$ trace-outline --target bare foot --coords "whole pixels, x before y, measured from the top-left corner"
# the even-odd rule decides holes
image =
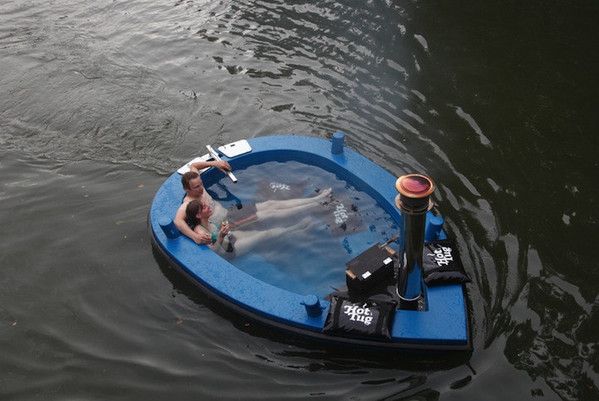
[[[330,188],[323,189],[319,194],[312,198],[315,200],[321,201],[322,200],[330,196],[332,192],[332,188],[328,187]]]

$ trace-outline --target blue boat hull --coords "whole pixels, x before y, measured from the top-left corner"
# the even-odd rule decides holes
[[[383,341],[333,336],[322,333],[330,303],[326,300],[319,299],[324,312],[317,316],[309,316],[303,304],[305,296],[276,287],[255,278],[240,270],[205,246],[196,244],[185,236],[169,239],[161,226],[172,219],[184,196],[179,174],[175,172],[160,187],[153,201],[149,214],[149,223],[154,243],[157,249],[189,279],[207,294],[232,309],[266,325],[293,332],[301,336],[334,345],[380,349],[461,350],[471,349],[468,313],[464,286],[460,284],[450,284],[426,288],[427,311],[396,310],[391,329],[391,341]],[[250,153],[227,159],[234,169],[242,169],[249,166],[271,161],[283,162],[292,160],[316,166],[335,173],[338,177],[350,183],[357,189],[367,193],[401,226],[402,216],[395,206],[395,177],[368,159],[347,148],[338,154],[331,153],[331,142],[318,138],[286,135],[261,137],[249,140],[252,149]],[[201,175],[207,187],[222,177],[222,172],[210,169]]]

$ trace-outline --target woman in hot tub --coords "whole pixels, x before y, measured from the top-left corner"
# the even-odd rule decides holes
[[[306,217],[294,225],[283,227],[275,227],[265,230],[237,230],[235,235],[230,234],[230,226],[229,222],[225,220],[218,226],[212,221],[213,211],[209,203],[198,200],[192,200],[187,205],[185,209],[185,223],[196,233],[204,235],[209,235],[211,239],[208,245],[215,251],[235,252],[236,256],[242,254],[253,248],[258,244],[264,241],[283,235],[306,230],[311,226],[311,219]]]

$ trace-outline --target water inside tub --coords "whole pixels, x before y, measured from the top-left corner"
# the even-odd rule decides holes
[[[232,225],[239,222],[231,231],[235,239],[235,252],[222,254],[236,267],[262,281],[301,294],[315,294],[322,297],[345,285],[345,264],[375,243],[384,242],[398,234],[399,228],[390,215],[368,194],[355,188],[352,184],[321,168],[293,161],[282,162],[269,162],[234,171],[239,181],[236,185],[226,177],[207,187],[208,192],[230,211],[227,218]]]

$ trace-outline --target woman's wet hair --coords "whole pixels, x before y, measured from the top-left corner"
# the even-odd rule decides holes
[[[190,189],[190,185],[189,184],[191,180],[196,178],[200,176],[198,173],[194,171],[189,171],[185,173],[182,176],[181,180],[183,188],[186,190]]]
[[[202,204],[200,200],[191,200],[187,205],[185,211],[185,219],[189,226],[194,226],[198,224],[197,214],[202,208]]]

